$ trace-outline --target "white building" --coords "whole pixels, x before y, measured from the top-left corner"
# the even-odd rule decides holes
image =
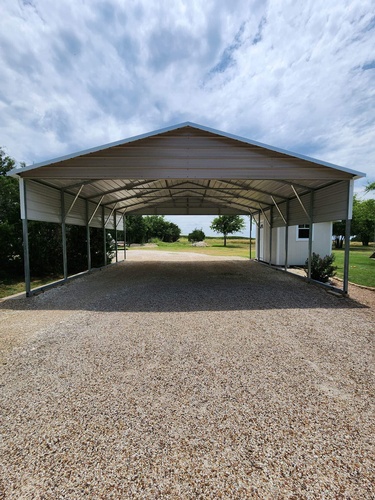
[[[287,252],[287,266],[304,266],[309,254],[309,242],[310,224],[305,224],[297,225],[288,227],[288,238],[286,242],[286,227],[275,227],[270,230],[270,226],[264,216],[261,215],[259,233],[257,230],[257,239],[259,234],[259,244],[257,240],[257,249],[259,250],[259,260],[277,266],[285,266]],[[332,249],[332,222],[313,223],[312,230],[312,251],[318,254],[322,257],[331,253]]]

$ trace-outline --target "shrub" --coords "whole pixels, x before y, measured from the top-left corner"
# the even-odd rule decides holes
[[[313,253],[311,263],[311,278],[317,281],[325,283],[328,282],[331,277],[335,276],[335,271],[337,270],[337,266],[334,266],[333,264],[335,257],[334,255],[326,255],[325,257],[321,258],[319,254]],[[305,271],[308,275],[308,258],[305,263]]]
[[[200,241],[204,241],[205,237],[205,234],[202,229],[194,229],[188,236],[188,241],[192,243],[198,242]]]

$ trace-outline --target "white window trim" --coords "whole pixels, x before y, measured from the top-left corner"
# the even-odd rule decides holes
[[[299,226],[302,225],[302,224],[301,224],[296,226],[296,241],[306,242],[309,241],[309,237],[305,238],[299,238]],[[312,241],[314,241],[314,224],[312,224]],[[307,225],[305,224],[303,224],[303,225]],[[310,226],[311,228],[311,225]]]

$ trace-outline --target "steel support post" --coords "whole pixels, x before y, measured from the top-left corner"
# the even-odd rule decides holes
[[[249,258],[251,261],[252,255],[252,215],[250,215],[250,232],[249,230],[250,235],[249,252]]]
[[[309,219],[309,231],[308,252],[308,278],[311,279],[311,274],[312,254],[313,232],[313,213],[314,197],[314,193],[312,190],[310,193],[310,202],[309,215],[308,213]]]
[[[65,210],[65,201],[64,192],[65,191],[61,190],[61,224],[62,240],[62,244],[63,266],[63,277],[64,281],[66,281],[68,277],[67,251],[66,233]]]
[[[345,231],[345,239],[344,262],[343,290],[344,294],[348,294],[349,272],[350,248],[350,239],[351,223],[353,207],[353,197],[354,181],[348,181],[348,188],[347,197],[348,195],[347,204],[347,211]]]
[[[257,236],[258,234],[257,243],[257,259],[259,262],[260,258],[260,211],[258,214],[258,221]]]
[[[115,240],[115,254],[116,264],[118,261],[118,242],[117,225],[117,213],[118,212],[114,211],[114,216],[113,214],[114,220]]]
[[[348,293],[349,273],[349,266],[350,244],[350,239],[351,223],[351,219],[347,218],[349,219],[346,219],[345,232],[345,238],[344,261],[344,266],[343,287],[343,291],[346,295]]]
[[[27,212],[26,189],[26,181],[20,177],[19,183],[20,193],[20,206],[22,223],[23,233],[23,242],[24,264],[25,284],[25,288],[26,296],[29,297],[31,288],[30,265],[29,249],[28,228]]]
[[[271,265],[272,261],[272,229],[273,231],[272,223],[273,211],[272,213],[273,208],[271,206],[270,212],[270,216],[269,229],[270,233],[269,240],[269,247],[270,245],[269,252],[269,265]]]
[[[126,217],[124,214],[123,219],[123,225],[124,241],[124,259],[125,261],[127,257],[126,250]]]
[[[103,237],[103,243],[104,259],[103,257],[104,266],[108,265],[107,264],[107,253],[106,236],[105,217],[105,209],[103,205],[102,207],[102,219]]]
[[[86,202],[86,231],[87,251],[87,263],[88,271],[91,271],[91,249],[90,234],[89,215],[89,203],[87,199]]]
[[[285,271],[287,271],[288,267],[288,259],[289,239],[289,199],[286,203],[286,212],[285,231]]]
[[[23,235],[23,240],[24,262],[25,285],[26,296],[29,297],[31,288],[30,267],[29,251],[28,232],[28,222],[26,218],[22,219]]]

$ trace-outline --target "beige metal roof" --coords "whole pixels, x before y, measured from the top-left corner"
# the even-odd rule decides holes
[[[286,216],[291,207],[291,213],[297,214],[294,219],[304,221],[304,211],[294,207],[300,207],[303,200],[312,208],[312,213],[325,213],[320,219],[330,220],[345,218],[348,201],[348,182],[365,174],[264,145],[256,142],[190,123],[179,125],[50,161],[13,170],[11,174],[20,176],[27,181],[29,197],[28,217],[40,220],[54,220],[57,205],[53,192],[62,190],[69,196],[89,201],[94,206],[98,203],[108,211],[115,210],[120,213],[180,215],[229,214],[251,214],[273,210],[275,223],[283,224],[280,212]],[[39,200],[44,206],[43,210],[38,207]],[[49,208],[50,216],[46,219]]]

